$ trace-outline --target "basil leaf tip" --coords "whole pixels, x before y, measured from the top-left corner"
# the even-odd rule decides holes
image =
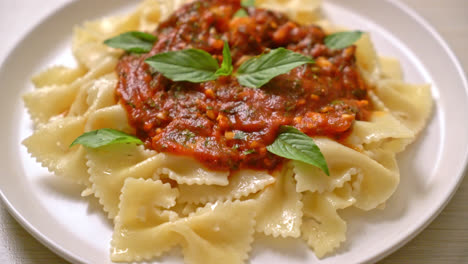
[[[272,145],[267,146],[267,150],[272,153],[282,157],[303,162],[312,165],[321,169],[326,175],[330,175],[328,166],[324,157],[318,146],[315,144],[314,140],[302,132],[295,128],[290,126],[281,126],[280,133]]]
[[[224,42],[223,53],[223,60],[221,66],[215,73],[216,76],[228,76],[232,74],[233,70],[232,59],[230,50],[229,46],[227,42]]]
[[[133,143],[139,145],[144,144],[141,140],[136,137],[117,130],[108,128],[103,128],[105,129],[100,129],[84,133],[73,141],[70,146],[71,147],[80,144],[86,147],[93,148],[98,148],[104,146],[115,144],[129,143]]]
[[[270,52],[250,59],[243,63],[238,69],[236,75],[241,85],[253,88],[258,88],[266,84],[272,79],[280,74],[284,74],[297,67],[309,63],[314,63],[313,59],[299,53],[283,48],[279,48],[270,51]]]
[[[105,40],[104,43],[106,45],[113,48],[122,49],[126,51],[139,54],[144,53],[150,52],[152,48],[154,43],[157,41],[157,37],[151,34],[135,31],[131,31],[119,35],[115,37]]]
[[[360,39],[363,33],[362,31],[346,31],[344,32],[338,32],[327,36],[324,41],[325,44],[328,48],[336,50],[337,49],[343,49],[353,44]]]

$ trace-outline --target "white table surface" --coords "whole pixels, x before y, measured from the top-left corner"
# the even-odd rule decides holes
[[[468,263],[468,177],[465,178],[458,191],[440,216],[436,218],[432,224],[413,240],[396,252],[379,263],[381,264],[399,263],[426,264],[442,264]],[[466,73],[468,68],[468,0],[402,0],[429,21],[449,44],[457,55]],[[19,41],[19,37],[26,33],[29,28],[57,8],[72,0],[0,0],[0,10],[11,10],[11,12],[1,12],[0,23],[0,33],[2,37],[0,43],[0,63],[2,62],[15,43]],[[30,235],[12,218],[4,206],[0,202],[0,263],[43,263],[54,264],[67,262],[53,253]]]

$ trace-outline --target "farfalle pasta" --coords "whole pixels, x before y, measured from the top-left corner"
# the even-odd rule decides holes
[[[371,210],[380,206],[393,194],[399,183],[399,171],[395,155],[405,149],[424,128],[432,107],[430,86],[404,83],[398,60],[377,56],[369,35],[364,33],[355,45],[341,53],[327,50],[323,44],[312,45],[306,37],[288,45],[287,34],[294,28],[310,30],[322,38],[336,31],[320,16],[320,0],[257,0],[257,7],[284,12],[286,15],[240,5],[239,1],[200,0],[184,5],[184,1],[144,0],[132,14],[87,22],[75,28],[72,49],[79,66],[75,68],[54,66],[33,77],[34,90],[23,95],[23,99],[35,125],[34,133],[23,141],[30,154],[52,173],[83,186],[83,196],[93,196],[98,199],[104,211],[114,224],[114,234],[110,243],[110,258],[117,262],[147,261],[159,257],[174,247],[181,247],[186,263],[239,263],[246,263],[256,232],[275,237],[289,237],[301,239],[321,258],[334,252],[346,238],[346,223],[340,216],[340,210],[350,207]],[[234,125],[245,119],[258,117],[255,107],[268,109],[277,116],[274,104],[259,104],[269,93],[260,94],[264,90],[240,86],[238,100],[250,101],[251,95],[255,100],[248,109],[236,101],[228,108],[219,110],[216,101],[226,95],[220,90],[203,86],[203,96],[196,95],[196,105],[190,105],[188,95],[200,88],[186,82],[176,85],[149,69],[133,80],[124,68],[145,55],[133,56],[105,45],[105,40],[130,31],[155,32],[156,28],[163,28],[177,18],[170,15],[182,5],[185,10],[210,10],[214,27],[229,27],[225,37],[230,41],[234,69],[254,55],[245,55],[244,45],[274,41],[294,50],[328,55],[313,56],[316,62],[298,67],[305,72],[311,70],[310,80],[317,87],[334,87],[337,80],[323,81],[321,74],[333,68],[333,63],[344,62],[342,82],[355,82],[368,88],[365,95],[354,93],[342,102],[328,102],[317,112],[302,112],[288,123],[312,137],[326,161],[328,171],[300,160],[288,160],[275,156],[253,139],[261,137],[258,131],[279,131],[270,124],[258,129],[252,124],[241,131],[222,124]],[[82,133],[109,127],[144,139],[145,145],[117,144],[93,149],[80,145],[70,146]],[[136,82],[144,80],[170,83],[166,96],[187,101],[157,101],[133,102],[122,87],[124,82]],[[249,15],[267,20],[274,15],[283,25],[270,24],[273,36],[250,36],[249,43],[237,43],[230,33],[244,35]],[[201,108],[204,114],[195,118],[198,134],[187,128],[177,135],[168,130],[156,130],[173,126],[174,131],[185,124],[176,120],[167,121],[171,115],[191,109],[186,115],[198,114]],[[301,87],[293,79],[277,77],[265,86],[274,93],[282,84],[294,90],[306,86],[309,81],[297,68],[284,76],[302,78]],[[282,109],[293,115],[308,104],[322,100],[319,94],[308,94],[307,98],[290,97]],[[158,112],[145,124],[138,124],[133,112],[149,113],[161,102],[172,102],[173,112]],[[166,43],[174,52],[178,46],[170,46],[170,42],[189,35],[166,35],[170,29],[160,31],[156,46]],[[328,113],[338,113],[336,124],[311,128],[322,120],[331,120]],[[207,44],[216,53],[223,49],[221,39],[209,38]],[[210,126],[213,131],[223,131],[218,137],[208,136],[204,140],[201,136]],[[227,25],[216,20],[223,13],[233,17]],[[234,76],[224,75],[220,82],[238,83]],[[211,160],[197,153],[201,149],[209,149],[212,156]],[[220,62],[226,58],[225,53],[213,56]],[[325,25],[325,32],[311,24]],[[204,45],[191,38],[191,45]],[[332,127],[335,134],[322,132]],[[184,145],[185,151],[178,151],[178,145]],[[243,8],[245,13],[232,13]],[[148,96],[142,93],[135,96],[141,98]],[[359,103],[348,102],[349,97]]]

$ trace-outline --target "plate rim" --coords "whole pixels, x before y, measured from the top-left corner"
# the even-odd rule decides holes
[[[407,244],[428,227],[440,214],[446,207],[458,190],[465,177],[468,172],[468,148],[465,147],[465,153],[462,162],[463,165],[457,176],[457,180],[453,186],[451,192],[445,196],[443,201],[440,201],[438,209],[434,211],[424,223],[410,233],[398,243],[384,252],[378,253],[364,260],[366,261],[364,262],[375,263],[381,260],[395,252]],[[446,52],[457,71],[466,94],[468,95],[468,83],[466,74],[462,65],[447,41],[446,41],[430,22],[408,5],[399,0],[384,0],[397,7],[397,8],[413,19],[433,36],[438,43],[442,46],[444,51]]]
[[[439,200],[438,209],[431,213],[429,218],[421,225],[409,233],[396,244],[381,252],[371,255],[362,260],[366,263],[373,263],[379,261],[393,253],[405,245],[419,234],[430,225],[445,208],[459,188],[465,176],[468,172],[468,148],[465,148],[464,157],[460,160],[462,165],[450,192],[444,194],[444,199]],[[406,15],[412,19],[432,36],[443,49],[456,69],[462,85],[468,96],[468,83],[466,74],[459,60],[448,43],[434,27],[434,26],[407,4],[399,0],[384,0],[396,7]],[[20,225],[30,234],[36,239],[53,252],[68,261],[74,263],[86,263],[81,257],[76,255],[60,245],[53,242],[39,230],[19,212],[5,195],[0,185],[0,198],[7,210]],[[31,32],[35,31],[43,22],[59,13],[73,3],[80,0],[73,0],[61,3],[56,8],[33,23],[17,41],[13,42],[0,65],[0,69],[6,66],[11,59],[14,52],[19,43],[23,42]]]

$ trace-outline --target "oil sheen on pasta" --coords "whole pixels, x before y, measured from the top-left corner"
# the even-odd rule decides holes
[[[282,163],[283,159],[267,151],[266,146],[274,142],[282,125],[291,125],[310,136],[325,136],[338,140],[346,136],[355,120],[367,120],[370,109],[367,94],[367,87],[355,65],[355,46],[334,51],[327,48],[323,43],[326,35],[319,27],[311,25],[300,25],[283,14],[253,7],[247,8],[248,17],[235,18],[234,14],[241,8],[239,0],[203,0],[184,5],[159,26],[154,33],[158,38],[151,52],[145,55],[124,55],[117,66],[119,81],[116,91],[118,98],[127,110],[130,122],[147,147],[158,151],[193,157],[211,169],[222,170],[247,168],[272,170]],[[255,89],[241,86],[234,77],[222,77],[217,80],[198,84],[183,82],[174,82],[157,73],[153,73],[144,60],[157,53],[192,48],[202,49],[210,53],[221,63],[222,57],[223,41],[228,41],[231,48],[235,69],[247,59],[279,47],[284,47],[314,58],[316,63],[299,67],[286,74],[278,76],[261,88]]]

